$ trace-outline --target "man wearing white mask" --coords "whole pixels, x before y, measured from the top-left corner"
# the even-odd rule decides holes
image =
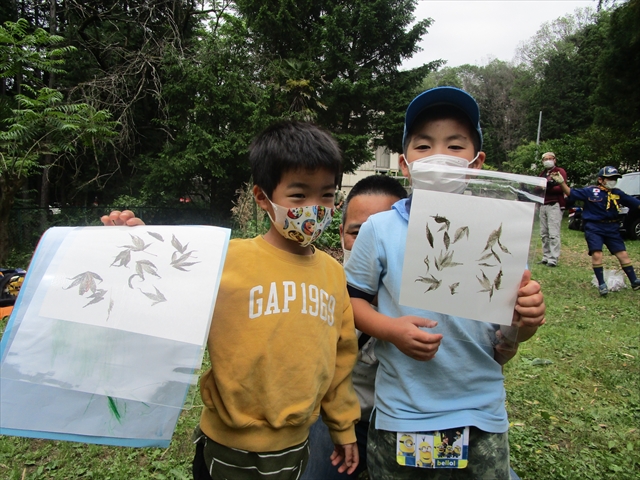
[[[544,170],[539,176],[544,177],[547,181],[544,203],[540,208],[540,230],[542,241],[543,257],[539,264],[545,264],[550,267],[556,267],[560,253],[560,233],[562,217],[562,210],[565,204],[564,196],[560,184],[553,180],[552,174],[559,174],[565,182],[567,178],[565,170],[556,166],[556,158],[554,152],[547,152],[542,155],[542,161]]]

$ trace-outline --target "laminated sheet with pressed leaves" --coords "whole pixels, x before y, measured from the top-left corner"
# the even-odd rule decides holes
[[[416,162],[411,172],[413,189],[400,295],[400,304],[475,322],[445,324],[444,320],[436,327],[429,329],[431,333],[445,333],[448,337],[495,346],[505,334],[512,339],[516,339],[518,326],[512,325],[514,308],[523,273],[535,248],[531,248],[536,206],[544,202],[546,181],[542,178],[478,169],[450,167]],[[448,182],[449,192],[434,191],[442,181]]]
[[[0,430],[2,434],[133,446],[168,445],[180,411],[190,403],[197,378],[194,372],[201,366],[230,233],[228,229],[200,226],[140,226],[136,227],[59,227],[48,230],[40,241],[0,346]]]

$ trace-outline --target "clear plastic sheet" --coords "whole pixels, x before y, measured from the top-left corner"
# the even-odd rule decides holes
[[[141,227],[115,227],[53,228],[46,232],[38,246],[0,346],[0,377],[3,383],[2,408],[20,404],[22,398],[71,408],[57,416],[71,418],[86,400],[104,399],[108,408],[102,411],[107,417],[117,411],[117,401],[131,410],[153,410],[174,417],[176,410],[190,407],[197,382],[197,371],[201,366],[230,233],[228,229],[213,227],[175,227],[147,226]],[[41,430],[60,431],[60,427],[53,419],[40,425]],[[14,417],[10,427],[4,414],[0,428],[17,428]],[[25,391],[47,392],[48,400],[39,395],[26,395]],[[67,400],[56,403],[57,396]]]
[[[546,181],[542,178],[494,171],[453,167],[416,162],[411,164],[413,195],[403,274],[403,284],[400,299],[401,304],[437,313],[438,326],[428,330],[433,333],[443,333],[448,337],[494,347],[499,344],[504,353],[514,349],[519,328],[510,323],[521,278],[536,249],[532,234],[538,210],[535,206],[544,203]],[[458,321],[448,321],[448,315],[457,317]]]

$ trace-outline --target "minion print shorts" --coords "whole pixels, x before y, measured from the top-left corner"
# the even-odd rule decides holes
[[[477,479],[510,480],[510,472],[508,433],[487,433],[474,427],[470,427],[468,466],[462,469],[433,469],[415,468],[399,465],[396,458],[397,432],[375,429],[375,410],[369,428],[367,450],[367,461],[370,480],[416,480],[420,479],[439,480]]]

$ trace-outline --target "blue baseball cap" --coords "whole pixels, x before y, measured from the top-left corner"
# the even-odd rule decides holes
[[[466,92],[454,87],[445,86],[434,88],[423,92],[412,100],[408,107],[405,115],[405,119],[403,139],[403,148],[405,144],[407,135],[411,129],[414,122],[421,112],[428,108],[440,105],[449,105],[457,108],[463,112],[469,119],[479,136],[480,142],[480,149],[482,149],[483,138],[480,123],[480,114],[478,105],[474,98]]]
[[[604,168],[600,169],[598,173],[598,177],[606,178],[612,177],[619,178],[622,176],[615,167],[611,166],[605,166]]]

